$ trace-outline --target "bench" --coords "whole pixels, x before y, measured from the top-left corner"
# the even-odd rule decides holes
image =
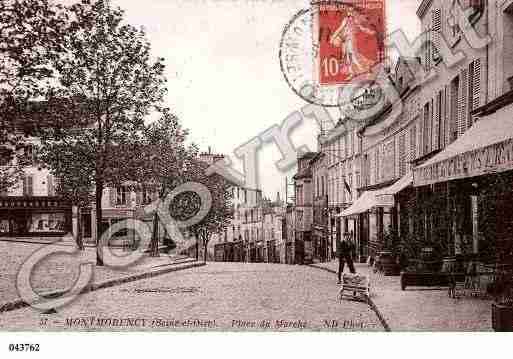
[[[353,299],[357,294],[363,294],[367,302],[370,297],[370,281],[368,277],[364,275],[358,274],[343,274],[342,279],[342,285],[339,291],[338,295],[340,300],[342,300],[345,294],[344,292],[347,291],[351,292]]]

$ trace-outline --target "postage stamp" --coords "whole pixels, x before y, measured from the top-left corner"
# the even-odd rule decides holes
[[[280,46],[280,62],[283,75],[293,91],[307,102],[329,107],[341,107],[348,104],[346,98],[341,95],[341,91],[349,91],[355,94],[375,78],[375,67],[384,61],[386,54],[384,43],[384,35],[386,31],[385,2],[381,0],[373,1],[362,0],[353,2],[329,1],[312,2],[311,7],[298,12],[284,29]]]

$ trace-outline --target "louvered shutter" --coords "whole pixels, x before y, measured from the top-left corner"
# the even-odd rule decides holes
[[[460,90],[459,102],[458,131],[458,136],[461,136],[466,130],[467,126],[468,108],[467,110],[468,100],[468,69],[463,69],[461,73]]]
[[[27,196],[28,194],[27,178],[26,174],[25,176],[23,176],[22,182],[23,192],[23,196]]]
[[[416,126],[415,124],[411,127],[410,132],[410,161],[412,161],[416,159]]]
[[[451,119],[450,110],[450,102],[451,104],[450,95],[450,87],[446,85],[445,88],[445,97],[444,101],[445,105],[444,118],[444,127],[445,131],[444,142],[443,147],[446,147],[450,142],[450,123]]]
[[[431,49],[432,47],[430,41],[430,35],[431,31],[426,31],[424,36],[425,36],[424,56],[425,58],[425,68],[426,72],[429,72],[431,68]]]
[[[435,9],[431,11],[432,23],[432,39],[431,37],[433,47],[432,52],[432,56],[433,60],[437,61],[441,56],[440,47],[441,41],[442,19],[441,9]]]
[[[439,98],[440,102],[440,120],[439,127],[440,125],[439,136],[439,149],[441,149],[445,147],[445,119],[446,111],[445,113],[446,108],[445,103],[446,98],[445,89],[441,89]]]
[[[437,95],[434,100],[433,113],[433,122],[432,143],[432,150],[436,150],[440,148],[439,138],[440,124],[440,97],[441,96]]]
[[[400,135],[399,142],[399,176],[401,177],[405,175],[406,171],[406,153],[405,149],[406,145],[406,137],[404,133]]]
[[[473,63],[473,67],[472,92],[472,110],[474,110],[480,107],[481,105],[481,61],[480,59],[476,59]],[[472,125],[472,123],[469,124]]]
[[[27,192],[28,196],[33,196],[34,191],[33,190],[33,176],[31,175],[30,174],[27,178],[27,184],[28,190]]]
[[[53,177],[52,175],[48,175],[47,178],[47,190],[48,196],[55,196],[55,190],[53,181]]]

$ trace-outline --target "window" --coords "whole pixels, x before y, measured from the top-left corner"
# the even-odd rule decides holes
[[[28,144],[23,147],[23,155],[24,161],[28,162],[29,164],[33,164],[35,161],[35,152],[34,147],[32,144]]]
[[[378,183],[379,181],[379,173],[380,175],[379,166],[379,148],[375,148],[374,163],[375,166],[374,169],[375,170],[374,177],[374,183]]]
[[[349,174],[348,179],[348,184],[351,191],[351,193],[349,195],[351,202],[353,198],[352,192],[353,194],[353,181],[352,174]]]
[[[458,95],[459,89],[459,76],[457,76],[451,81],[450,100],[450,127],[449,125],[450,131],[450,142],[453,142],[458,136],[458,125],[459,103]]]
[[[431,53],[432,47],[430,39],[431,35],[431,29],[429,29],[425,32],[424,37],[424,60],[425,72],[429,72],[431,68],[431,60],[432,56]]]
[[[148,204],[152,202],[153,198],[154,192],[150,191],[150,189],[148,188],[143,188],[142,193],[142,200],[143,204]]]
[[[128,187],[126,186],[116,187],[116,205],[120,206],[122,205],[126,205],[128,204],[129,194]]]
[[[431,149],[430,136],[430,130],[432,127],[432,115],[430,103],[429,102],[425,104],[424,109],[424,118],[423,139],[423,154],[425,154],[429,153]]]
[[[402,177],[406,174],[406,161],[407,163],[406,154],[406,149],[405,151],[406,141],[405,136],[404,134],[400,136],[399,141],[399,176]]]
[[[23,196],[33,196],[33,175],[25,175],[23,178]]]
[[[55,196],[56,194],[56,185],[54,182],[54,178],[52,175],[48,175],[47,178],[47,190],[48,196]]]
[[[464,68],[461,73],[460,89],[459,96],[459,106],[458,127],[458,136],[463,135],[467,128],[468,112],[468,69]]]
[[[443,125],[441,124],[442,114],[442,101],[443,95],[442,91],[439,91],[436,97],[434,104],[434,111],[433,115],[434,115],[433,133],[432,137],[433,149],[437,150],[437,149],[441,148],[442,138],[442,133]]]

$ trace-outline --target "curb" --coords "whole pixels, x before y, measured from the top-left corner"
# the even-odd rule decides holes
[[[378,318],[381,324],[386,332],[391,332],[391,330],[383,315],[376,305],[373,300],[369,297],[367,302],[369,306],[376,315]],[[316,269],[325,271],[331,273],[336,274],[339,272],[330,269],[312,264],[310,264],[306,266]]]
[[[79,295],[86,294],[102,289],[105,289],[135,281],[146,279],[174,272],[198,267],[205,266],[206,262],[200,262],[178,266],[169,265],[174,267],[144,272],[119,278],[113,279],[98,283],[94,283],[83,289]],[[6,303],[0,306],[0,314],[28,307],[31,305],[21,299],[15,301]],[[68,291],[60,291],[52,292],[44,295],[43,298],[51,299],[60,297],[66,294]]]

